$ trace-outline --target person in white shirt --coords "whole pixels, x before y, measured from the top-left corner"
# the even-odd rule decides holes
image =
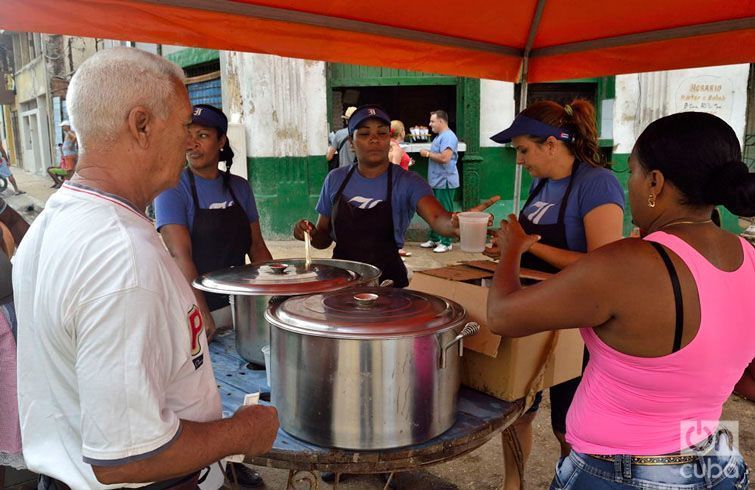
[[[18,317],[18,369],[19,411],[24,455],[29,469],[42,475],[40,488],[91,489],[121,487],[195,488],[198,470],[231,454],[259,455],[270,450],[279,426],[275,408],[262,406],[241,407],[232,418],[223,419],[201,315],[191,289],[142,210],[162,191],[177,184],[189,143],[191,108],[180,68],[164,59],[133,48],[113,48],[97,53],[82,64],[73,77],[67,95],[69,114],[77,130],[82,152],[73,178],[52,196],[28,232],[15,257],[13,285]]]

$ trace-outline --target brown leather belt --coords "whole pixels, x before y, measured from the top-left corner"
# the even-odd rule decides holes
[[[688,464],[697,461],[698,457],[697,455],[667,455],[665,456],[631,456],[631,463],[635,465],[673,465]],[[613,462],[617,456],[615,455],[602,455],[588,454],[590,457],[604,461]]]

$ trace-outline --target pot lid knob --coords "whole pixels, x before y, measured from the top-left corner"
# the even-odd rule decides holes
[[[271,263],[273,264],[268,264],[267,266],[271,271],[272,273],[277,274],[284,274],[287,268],[288,268],[288,264],[280,263]]]
[[[356,302],[358,307],[370,307],[375,305],[379,297],[378,294],[372,293],[359,293],[352,296]]]

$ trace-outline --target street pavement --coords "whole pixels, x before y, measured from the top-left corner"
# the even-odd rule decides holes
[[[444,490],[448,489],[489,490],[501,488],[503,475],[500,437],[493,437],[489,442],[476,450],[449,462],[439,464],[407,474],[401,474],[398,478],[399,487],[414,490]],[[550,403],[546,390],[543,402],[534,422],[534,445],[527,469],[527,488],[536,489],[547,488],[550,483],[559,454],[559,448],[550,428]],[[57,190],[49,188],[52,182],[48,176],[41,177],[13,167],[13,171],[20,188],[27,194],[11,195],[13,191],[5,191],[1,197],[31,222],[43,208],[46,201]],[[755,464],[755,404],[733,395],[725,405],[722,420],[739,420],[739,447],[751,469]],[[456,244],[450,253],[436,254],[429,250],[420,248],[418,243],[407,243],[405,250],[413,254],[404,261],[410,271],[439,267],[463,261],[484,258],[479,254],[461,252]],[[291,241],[267,241],[269,248],[274,258],[302,257],[304,253],[303,242]],[[382,489],[385,483],[376,475],[362,475],[349,478],[338,486],[344,490],[361,489]],[[266,483],[265,488],[285,489],[288,470],[255,467],[263,476]],[[27,472],[16,472],[10,471],[6,478],[6,488],[25,489],[35,488],[31,482],[32,475]],[[314,250],[313,257],[331,257],[331,250]],[[320,488],[332,488],[328,484],[320,482]]]

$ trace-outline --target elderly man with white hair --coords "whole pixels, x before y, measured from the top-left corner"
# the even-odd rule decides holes
[[[14,260],[14,288],[18,319],[18,370],[20,418],[24,455],[30,469],[43,475],[41,488],[111,488],[121,486],[172,489],[195,488],[199,469],[232,454],[258,455],[270,450],[278,429],[277,413],[273,407],[257,406],[241,407],[232,418],[223,419],[202,320],[191,289],[142,210],[158,193],[177,184],[189,142],[187,128],[191,121],[191,108],[180,68],[164,59],[133,48],[112,48],[98,53],[82,64],[71,81],[67,96],[70,119],[78,134],[81,153],[75,175],[53,196],[28,232]]]

